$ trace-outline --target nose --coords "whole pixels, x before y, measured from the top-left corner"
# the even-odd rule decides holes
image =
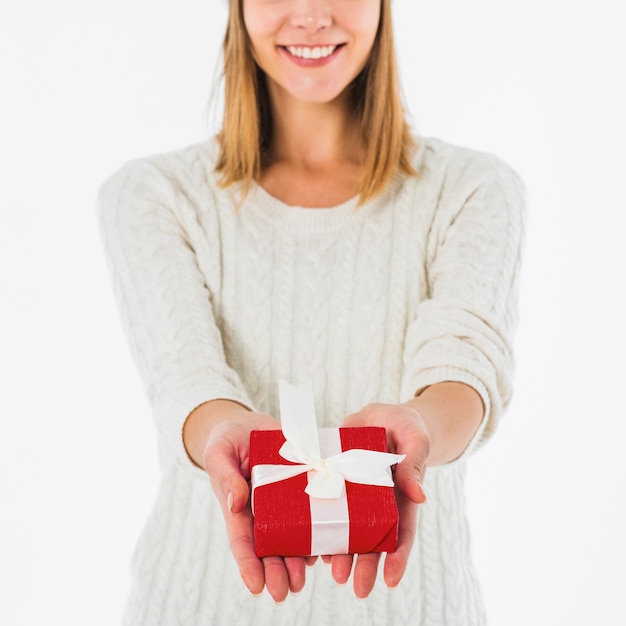
[[[304,30],[308,33],[314,33],[324,29],[330,26],[332,22],[332,12],[328,0],[299,0],[294,8],[292,16],[292,24],[295,26]]]

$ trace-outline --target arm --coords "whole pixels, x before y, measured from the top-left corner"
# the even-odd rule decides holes
[[[498,160],[487,157],[480,157],[462,168],[450,167],[429,235],[427,262],[429,297],[418,306],[417,314],[406,333],[402,395],[409,401],[399,405],[371,405],[345,419],[346,426],[375,425],[387,427],[389,450],[408,456],[396,469],[395,480],[400,517],[398,550],[385,558],[384,577],[388,587],[397,585],[405,571],[416,529],[417,505],[426,501],[421,485],[427,466],[453,462],[471,453],[491,434],[510,400],[513,365],[511,342],[517,318],[517,292],[523,225],[523,191],[516,175]],[[358,597],[368,596],[375,582],[379,555],[360,555],[355,566],[354,587]],[[353,560],[349,557],[335,556],[332,560],[333,575],[338,582],[345,582],[350,574]],[[462,171],[459,179],[451,181],[453,171]]]
[[[275,559],[261,562],[255,555],[252,546],[251,514],[248,506],[247,467],[249,433],[252,428],[278,428],[279,424],[269,416],[255,413],[237,373],[226,363],[221,335],[214,316],[207,276],[200,267],[202,255],[205,273],[212,266],[219,267],[218,230],[210,214],[203,214],[204,223],[215,228],[215,250],[195,250],[192,233],[198,222],[194,193],[203,181],[193,181],[190,189],[182,189],[173,174],[159,162],[143,161],[126,166],[103,186],[99,199],[99,211],[103,238],[124,328],[150,400],[159,436],[175,463],[186,470],[209,478],[222,508],[232,549],[245,582],[253,593],[260,593],[265,585],[276,600],[284,599],[289,590],[298,591],[304,583],[304,561]],[[211,197],[203,197],[202,203],[210,206]],[[185,168],[184,175],[189,176],[189,168]]]
[[[428,297],[418,305],[416,315],[406,332],[404,358],[405,368],[401,393],[404,398],[421,397],[421,391],[435,384],[448,381],[462,383],[476,391],[482,401],[484,415],[477,431],[462,453],[471,454],[492,434],[511,400],[514,363],[512,342],[518,316],[518,294],[525,211],[524,189],[517,175],[498,159],[481,154],[467,162],[448,167],[452,171],[461,169],[461,174],[444,186],[428,240],[426,262],[428,281]]]
[[[187,471],[199,473],[187,456],[182,439],[183,422],[193,410],[208,400],[227,399],[251,408],[251,403],[237,374],[226,363],[220,331],[215,321],[207,279],[201,270],[191,234],[197,211],[194,197],[176,181],[176,172],[170,173],[167,168],[181,167],[179,162],[167,163],[141,161],[129,164],[105,183],[100,192],[98,207],[102,236],[122,324],[151,405],[158,435],[174,462]],[[218,250],[209,252],[220,256]]]

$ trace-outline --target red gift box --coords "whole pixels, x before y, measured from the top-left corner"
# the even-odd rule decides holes
[[[349,536],[345,553],[393,552],[397,547],[398,525],[398,511],[393,487],[362,484],[345,481],[347,504],[347,520],[316,519],[316,513],[328,506],[333,507],[332,502],[310,497],[306,492],[308,477],[306,472],[292,478],[256,487],[253,482],[254,534],[256,555],[260,557],[275,555],[286,556],[307,556],[312,554],[312,537],[342,532],[336,529],[343,524],[348,527]],[[250,442],[250,472],[257,465],[297,465],[286,460],[278,452],[285,440],[282,430],[270,431],[252,431]],[[361,449],[387,452],[385,428],[376,427],[338,428],[342,451]]]

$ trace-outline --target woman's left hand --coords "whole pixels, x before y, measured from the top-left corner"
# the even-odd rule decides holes
[[[344,420],[343,427],[377,426],[386,428],[388,452],[406,455],[406,459],[396,466],[394,478],[399,514],[398,546],[395,552],[386,554],[384,566],[384,580],[387,586],[392,588],[398,585],[406,569],[408,558],[414,542],[416,531],[418,505],[424,503],[426,499],[422,484],[430,451],[431,441],[419,412],[405,405],[370,404],[360,411],[349,416]],[[353,582],[355,595],[360,598],[366,598],[374,587],[381,553],[359,554],[356,559]],[[345,585],[351,573],[353,562],[353,555],[333,555],[323,557],[324,562],[331,563],[332,575],[336,582]]]

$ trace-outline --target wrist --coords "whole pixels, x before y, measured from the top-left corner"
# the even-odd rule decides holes
[[[230,400],[216,399],[202,404],[192,411],[184,423],[182,434],[184,446],[191,461],[197,466],[204,469],[203,455],[209,437],[214,427],[224,422],[237,420],[250,414],[250,410],[238,403]]]
[[[467,448],[478,429],[484,416],[484,405],[478,392],[466,384],[452,381],[434,384],[421,391],[418,395],[404,404],[417,411],[431,440],[431,446],[427,465],[441,465],[449,463],[460,457]]]

